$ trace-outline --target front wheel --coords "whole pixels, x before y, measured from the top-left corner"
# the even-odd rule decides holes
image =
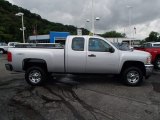
[[[27,82],[28,83],[33,86],[43,85],[41,84],[45,82],[44,81],[48,80],[47,79],[47,72],[40,67],[34,66],[29,68],[28,68],[25,73],[25,78]]]
[[[141,84],[143,80],[143,75],[141,70],[137,67],[132,67],[125,69],[122,74],[123,79],[122,77],[123,81],[124,79],[125,84],[129,85],[130,86],[136,86]]]

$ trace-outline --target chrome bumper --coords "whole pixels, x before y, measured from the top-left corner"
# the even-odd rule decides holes
[[[150,77],[153,72],[154,65],[153,67],[152,63],[151,65],[145,65],[146,73],[146,77],[145,75],[146,79]]]

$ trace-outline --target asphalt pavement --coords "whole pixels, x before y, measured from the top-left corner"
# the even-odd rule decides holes
[[[24,78],[24,73],[8,72],[5,68],[4,64],[7,63],[6,59],[6,55],[0,54],[0,120],[160,120],[160,71],[154,71],[153,75],[149,79],[145,80],[141,86],[135,87],[129,87],[122,84],[119,80],[120,79],[113,76],[85,76],[63,75],[54,75],[52,79],[47,82],[44,86],[38,87],[33,87],[27,84]]]

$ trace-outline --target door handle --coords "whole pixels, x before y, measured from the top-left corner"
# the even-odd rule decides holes
[[[88,57],[95,57],[97,56],[93,54],[89,54],[91,55],[88,55]]]

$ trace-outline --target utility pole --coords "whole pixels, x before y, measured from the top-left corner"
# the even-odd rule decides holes
[[[18,12],[20,13],[14,14],[17,16],[21,16],[22,18],[22,28],[19,29],[22,30],[23,36],[23,43],[25,43],[25,35],[24,31],[26,28],[24,26],[24,20],[23,19],[24,13]]]
[[[95,24],[94,21],[95,23],[94,16],[94,0],[92,0],[92,28],[93,36],[95,31],[95,27],[94,24]]]
[[[132,11],[131,11],[133,7],[128,5],[126,6],[129,10],[129,16],[128,17],[129,21],[128,19],[129,25],[129,34],[133,33],[132,32],[131,29],[131,17]],[[131,44],[131,40],[130,39],[129,45],[131,46],[132,42]],[[130,35],[130,37],[131,37],[131,36]]]

